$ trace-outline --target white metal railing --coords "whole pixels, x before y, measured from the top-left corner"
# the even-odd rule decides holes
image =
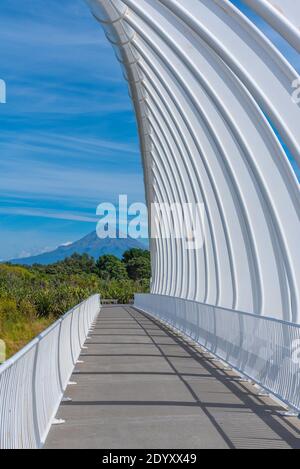
[[[140,294],[135,296],[135,307],[151,315],[188,336],[243,375],[251,379],[261,387],[278,398],[296,411],[300,411],[300,325],[277,320],[270,318],[229,310],[179,298],[157,295],[144,295]]]
[[[100,295],[95,295],[74,308],[66,314],[0,367],[0,449],[41,448],[45,441],[78,358],[91,326],[100,311]]]

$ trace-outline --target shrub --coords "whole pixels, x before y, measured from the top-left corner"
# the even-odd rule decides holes
[[[102,279],[107,280],[119,280],[121,281],[128,278],[125,265],[116,257],[112,255],[106,255],[99,258],[98,262],[96,263],[96,267],[98,274]]]
[[[133,298],[135,293],[145,293],[149,291],[149,279],[144,277],[148,271],[142,256],[129,255],[128,263],[132,266],[134,273],[130,271],[131,279],[127,276],[126,264],[113,256],[105,256],[99,260],[97,264],[98,274],[94,272],[93,262],[88,258],[75,257],[69,262],[60,263],[50,266],[35,266],[26,268],[7,264],[0,266],[0,338],[6,342],[8,355],[9,356],[17,351],[55,320],[79,303],[96,293],[100,293],[103,298],[115,298],[120,304],[129,303]],[[73,272],[70,265],[77,265]],[[91,267],[92,271],[88,272],[87,264]]]
[[[4,300],[0,300],[0,320],[2,324],[5,322],[15,322],[19,319],[20,315],[18,309],[17,310],[17,305],[15,300],[5,299]]]

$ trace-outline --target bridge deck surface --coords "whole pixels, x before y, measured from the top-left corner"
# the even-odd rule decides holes
[[[78,364],[71,379],[78,385],[68,387],[66,394],[73,402],[61,404],[57,417],[67,420],[65,424],[52,427],[46,442],[46,448],[93,448],[102,449],[130,448],[153,449],[166,448],[170,449],[247,448],[300,448],[300,428],[298,419],[284,419],[279,416],[280,407],[270,399],[259,397],[256,388],[249,384],[240,383],[234,373],[222,370],[210,357],[151,318],[128,306],[105,306],[102,310],[80,359],[85,363]]]

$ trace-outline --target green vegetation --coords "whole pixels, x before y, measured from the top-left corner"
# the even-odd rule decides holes
[[[105,255],[100,258],[96,264],[96,272],[99,276],[101,278],[108,281],[113,280],[118,280],[120,281],[128,279],[127,271],[126,269],[126,265],[116,257],[112,255]]]
[[[12,355],[60,316],[77,304],[95,293],[99,293],[103,299],[117,299],[119,303],[125,304],[131,301],[135,293],[148,292],[151,273],[149,252],[137,249],[125,252],[122,261],[113,256],[103,256],[96,262],[91,256],[75,254],[63,261],[46,266],[36,265],[31,267],[15,266],[8,264],[0,264],[0,338],[6,342],[8,356]]]

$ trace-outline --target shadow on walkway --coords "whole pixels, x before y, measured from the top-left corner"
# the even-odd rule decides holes
[[[240,383],[235,373],[221,369],[211,358],[186,340],[174,334],[161,323],[131,307],[123,306],[107,306],[102,309],[95,328],[86,344],[87,348],[79,359],[85,363],[78,364],[71,379],[78,384],[68,388],[65,394],[73,400],[60,406],[58,417],[66,420],[65,425],[52,427],[45,448],[103,448],[182,449],[239,448],[268,449],[300,448],[300,422],[296,419],[284,419],[279,415],[280,407],[272,399],[260,397],[255,387],[249,384]]]

